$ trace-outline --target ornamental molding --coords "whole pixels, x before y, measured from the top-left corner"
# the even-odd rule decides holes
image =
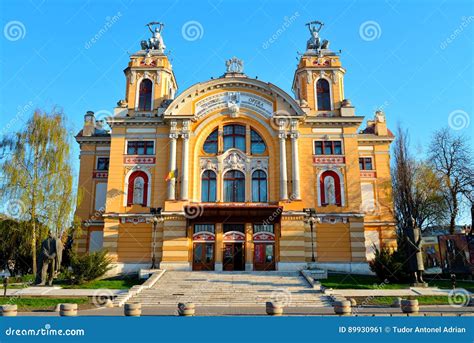
[[[224,173],[229,170],[237,170],[241,171],[245,174],[248,169],[248,160],[245,154],[236,149],[232,149],[221,155],[220,164]]]
[[[245,174],[248,172],[252,172],[256,170],[262,170],[268,174],[269,163],[269,159],[267,156],[253,157],[246,155],[237,149],[230,149],[223,154],[215,157],[201,157],[199,163],[201,172],[208,170],[213,170],[216,174],[220,172],[224,173],[230,170],[239,170]]]

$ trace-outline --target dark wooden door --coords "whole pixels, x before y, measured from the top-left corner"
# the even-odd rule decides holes
[[[214,270],[214,243],[194,243],[193,248],[193,270]]]
[[[254,248],[254,270],[275,270],[275,247],[274,243],[255,243]]]
[[[224,245],[223,262],[223,270],[228,271],[241,271],[245,270],[245,262],[244,243],[227,243]]]

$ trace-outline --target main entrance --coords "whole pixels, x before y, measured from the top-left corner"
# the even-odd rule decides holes
[[[224,245],[223,264],[223,270],[228,271],[241,271],[245,270],[245,260],[244,247],[244,243],[227,243]]]
[[[214,270],[214,243],[194,243],[193,252],[193,270]]]

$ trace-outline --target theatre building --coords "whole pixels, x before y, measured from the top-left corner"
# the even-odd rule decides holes
[[[392,209],[389,147],[394,138],[387,128],[384,112],[379,111],[361,128],[364,119],[346,97],[344,86],[345,70],[338,55],[329,49],[327,41],[320,43],[319,30],[310,26],[311,38],[294,71],[293,85],[282,85],[294,92],[290,95],[277,85],[246,76],[241,60],[233,57],[224,64],[222,76],[200,82],[178,93],[178,87],[172,65],[164,52],[160,26],[149,41],[142,41],[142,49],[133,54],[125,70],[124,96],[112,113],[104,111],[86,113],[83,128],[75,138],[80,145],[79,187],[83,196],[76,213],[82,219],[82,232],[75,240],[75,249],[81,253],[107,249],[116,273],[152,267],[165,269],[230,271],[277,270],[300,270],[314,262],[319,269],[369,273],[368,262],[373,256],[373,246],[394,248],[396,244],[395,229]]]

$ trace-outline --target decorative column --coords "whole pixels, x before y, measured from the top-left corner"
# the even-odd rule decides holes
[[[300,182],[299,159],[299,155],[298,144],[299,132],[292,132],[290,136],[291,136],[292,161],[292,184],[293,186],[291,199],[301,199],[300,192]]]
[[[280,151],[280,200],[287,200],[288,198],[287,183],[287,174],[286,151],[286,134],[284,131],[280,131],[279,133]]]
[[[185,120],[183,123],[183,127],[182,136],[183,140],[182,151],[182,167],[181,174],[182,172],[181,194],[181,200],[188,200],[188,178],[189,170],[188,172],[189,166],[189,121]]]
[[[169,172],[177,171],[176,170],[176,146],[178,135],[176,132],[171,132],[169,136],[170,138],[170,151]],[[175,200],[175,192],[176,180],[175,175],[167,182],[169,182],[168,187],[168,200]]]

